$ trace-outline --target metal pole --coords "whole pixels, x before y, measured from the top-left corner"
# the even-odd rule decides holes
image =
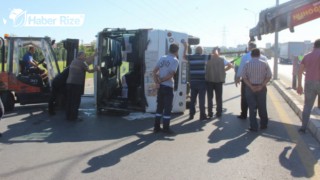
[[[273,78],[274,80],[278,79],[278,58],[279,54],[278,39],[278,35],[279,23],[277,19],[276,18],[275,27],[275,37],[274,52],[274,65]],[[279,6],[279,0],[276,0],[276,6]]]
[[[1,65],[1,72],[4,72],[5,62],[5,40],[4,39],[0,37],[1,44],[0,42],[1,46],[0,45],[1,50],[1,63],[0,61]]]
[[[320,110],[320,93],[318,96],[318,107]]]

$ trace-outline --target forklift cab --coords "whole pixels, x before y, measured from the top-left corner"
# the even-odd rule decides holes
[[[52,43],[53,43],[49,37],[5,37],[3,40],[1,59],[0,94],[6,110],[9,111],[14,109],[14,105],[17,101],[21,104],[26,104],[46,102],[50,94],[51,83],[54,77],[60,72],[56,57],[52,48]],[[42,60],[42,66],[41,68],[45,70],[47,74],[47,82],[43,81],[39,74],[26,71],[24,62],[22,60],[24,55],[32,45],[36,50],[33,56],[34,60]]]

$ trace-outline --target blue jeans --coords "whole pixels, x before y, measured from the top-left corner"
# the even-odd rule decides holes
[[[189,114],[192,115],[194,115],[196,111],[195,106],[198,94],[199,96],[199,102],[200,116],[203,117],[206,115],[205,112],[205,103],[206,89],[206,85],[205,81],[200,81],[196,82],[192,82],[190,83],[191,87],[191,97],[190,106],[190,110]]]
[[[245,94],[246,92],[246,97],[249,109],[250,128],[254,129],[258,129],[258,125],[256,117],[257,113],[257,109],[260,117],[260,126],[267,126],[268,122],[268,116],[267,112],[266,99],[267,89],[265,86],[261,91],[255,92],[254,92],[247,86],[246,85]]]
[[[320,81],[305,81],[305,85],[304,94],[305,98],[303,111],[302,114],[302,129],[306,129],[310,118],[311,111],[315,102],[315,100],[318,95],[320,96]]]
[[[159,119],[163,116],[163,122],[169,122],[171,118],[172,105],[173,101],[173,88],[167,86],[161,85],[158,91],[157,99],[157,103],[156,118]]]

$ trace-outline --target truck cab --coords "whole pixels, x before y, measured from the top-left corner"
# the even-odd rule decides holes
[[[168,49],[171,43],[175,43],[179,44],[179,65],[178,70],[174,78],[175,80],[173,107],[172,112],[184,112],[186,108],[187,90],[187,72],[188,62],[183,57],[184,46],[182,42],[185,41],[189,42],[189,45],[195,45],[199,43],[199,39],[184,33],[167,30],[139,29],[134,30],[118,29],[112,29],[108,28],[98,33],[97,38],[98,55],[96,63],[101,67],[101,72],[95,73],[95,83],[94,87],[96,104],[98,112],[111,110],[131,112],[129,111],[156,112],[156,104],[157,89],[152,76],[152,72],[157,62],[161,56],[168,54]]]

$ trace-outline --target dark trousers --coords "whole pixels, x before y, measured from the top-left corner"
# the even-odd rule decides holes
[[[206,89],[206,85],[205,81],[200,81],[198,82],[192,82],[190,83],[191,91],[190,111],[189,114],[193,116],[195,114],[196,110],[195,106],[196,104],[198,94],[199,95],[198,100],[199,98],[199,105],[200,113],[200,117],[204,117],[206,116],[205,111],[205,103]]]
[[[207,93],[208,109],[208,115],[211,116],[212,116],[213,112],[213,98],[214,96],[213,91],[215,92],[216,106],[216,112],[219,114],[223,113],[222,112],[222,98],[223,88],[223,84],[222,82],[218,83],[210,82],[206,82],[207,89]]]
[[[67,96],[66,91],[67,93],[66,85],[58,86],[53,83],[51,92],[48,104],[48,107],[49,113],[54,114],[55,112],[56,106],[64,107],[66,101],[65,99]]]
[[[242,82],[241,80],[241,114],[239,114],[243,117],[247,117],[248,115],[247,116],[248,112],[247,114],[248,110],[248,105],[246,97],[246,92],[245,94],[246,89],[246,85],[243,80]]]
[[[49,100],[48,105],[49,114],[50,113],[54,113],[55,111],[56,101],[58,93],[58,88],[53,85],[52,88],[52,89]]]
[[[173,101],[173,88],[167,86],[161,85],[160,84],[160,88],[158,90],[157,101],[156,120],[158,119],[158,120],[162,118],[163,122],[169,122],[171,118],[172,105]]]
[[[83,93],[83,85],[71,84],[67,84],[67,95],[66,112],[66,116],[67,120],[76,120],[78,117],[78,110],[80,106],[81,100],[81,96]]]
[[[29,73],[33,73],[43,75],[41,74],[45,73],[45,70],[42,69],[38,67],[31,67],[28,69]]]
[[[258,125],[256,117],[257,113],[257,109],[259,114],[260,120],[260,126],[267,126],[268,122],[267,106],[266,99],[267,89],[265,86],[261,91],[255,92],[253,92],[247,85],[246,90],[246,98],[248,103],[249,109],[250,128],[254,129],[258,129]]]

